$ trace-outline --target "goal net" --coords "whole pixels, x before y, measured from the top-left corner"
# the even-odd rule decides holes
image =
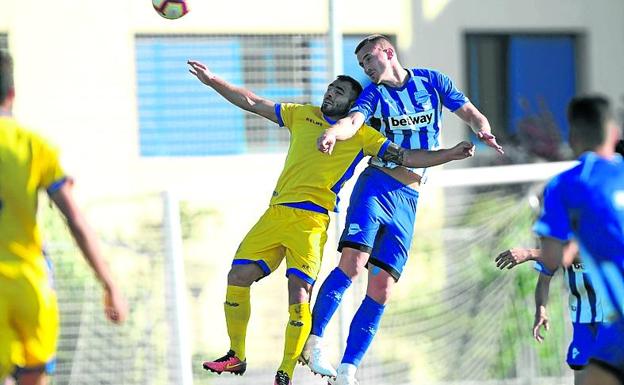
[[[179,354],[188,354],[196,383],[243,384],[270,381],[281,359],[284,329],[288,318],[287,292],[284,266],[252,287],[252,314],[247,337],[248,370],[244,377],[218,376],[202,371],[200,362],[220,356],[229,348],[222,306],[231,259],[240,241],[266,208],[272,186],[271,171],[259,169],[253,182],[257,193],[251,198],[247,189],[203,191],[200,187],[175,194],[179,208],[180,231],[172,231],[161,194],[91,203],[86,210],[101,236],[104,252],[130,301],[131,313],[127,324],[118,328],[107,323],[102,313],[102,293],[55,212],[47,207],[43,214],[50,255],[55,264],[55,280],[61,308],[61,335],[55,384],[113,383],[134,384],[159,384],[182,383],[181,367],[174,365]],[[490,169],[444,170],[433,174],[421,195],[414,239],[406,270],[396,286],[377,335],[357,374],[362,384],[388,384],[553,383],[569,381],[570,372],[564,362],[570,334],[566,293],[559,276],[552,286],[549,306],[551,329],[542,345],[532,340],[533,295],[537,274],[529,263],[504,272],[497,269],[493,259],[506,248],[535,246],[536,242],[530,230],[535,214],[529,203],[547,176],[543,165]],[[332,360],[338,364],[350,319],[364,297],[365,278],[356,281],[327,331],[328,351]],[[167,259],[167,243],[175,233],[181,238],[184,280],[171,280],[176,273]],[[319,283],[336,264],[337,229],[332,225]],[[319,383],[305,368],[297,367],[296,380],[302,384]],[[184,294],[185,310],[183,320],[171,318],[180,308],[175,295],[177,288]],[[263,160],[279,168],[279,154]],[[507,175],[504,181],[488,182],[498,175]],[[343,193],[346,200],[352,180]]]

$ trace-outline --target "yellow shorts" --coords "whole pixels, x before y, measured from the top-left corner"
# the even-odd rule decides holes
[[[56,293],[52,286],[49,273],[45,267],[36,267],[23,263],[16,263],[6,264],[0,263],[0,380],[20,370],[39,370],[52,372],[58,337],[59,325],[58,307]]]
[[[327,230],[329,223],[329,215],[307,210],[279,205],[274,205],[269,207],[263,215],[246,236],[240,245],[234,258],[233,265],[257,263],[267,275],[278,268],[285,256],[287,267],[286,276],[293,274],[313,285],[320,270],[324,246],[327,240]]]

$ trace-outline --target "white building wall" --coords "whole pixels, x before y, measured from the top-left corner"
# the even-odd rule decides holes
[[[465,33],[470,32],[497,32],[501,33],[518,32],[569,32],[585,34],[585,60],[581,64],[581,82],[585,89],[579,91],[603,93],[618,102],[624,93],[624,24],[622,20],[624,13],[624,1],[618,0],[435,0],[419,0],[412,3],[412,25],[413,35],[410,48],[402,52],[402,61],[407,65],[435,68],[447,73],[461,89],[467,89],[465,46]],[[467,130],[456,118],[446,119],[443,137],[444,143],[449,144],[466,137]]]

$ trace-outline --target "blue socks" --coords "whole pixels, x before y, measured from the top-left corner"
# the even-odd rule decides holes
[[[347,341],[347,346],[341,363],[353,364],[356,368],[360,363],[364,355],[372,342],[380,323],[381,318],[383,314],[385,306],[378,303],[368,296],[366,296],[353,318],[350,328],[349,335]]]
[[[312,325],[311,334],[322,337],[326,327],[338,307],[347,288],[351,285],[352,281],[343,271],[336,267],[328,276],[323,283],[320,289],[314,305],[312,316]]]

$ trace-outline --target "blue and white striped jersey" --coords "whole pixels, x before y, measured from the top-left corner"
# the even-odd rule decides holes
[[[566,242],[573,237],[579,244],[581,259],[591,277],[593,285],[603,296],[603,310],[608,316],[611,311],[618,311],[620,318],[624,319],[624,163],[618,154],[612,159],[604,159],[591,151],[580,156],[578,165],[554,177],[547,185],[544,194],[544,205],[541,216],[534,226],[534,230],[538,235]]]
[[[442,105],[453,112],[468,102],[467,97],[454,86],[450,78],[444,74],[437,71],[426,69],[408,69],[409,78],[402,87],[396,88],[381,84],[371,84],[365,88],[350,112],[361,112],[365,117],[365,121],[384,135],[393,142],[405,148],[414,149],[437,149],[439,145],[439,135],[442,122]],[[378,165],[393,168],[396,164],[385,162],[378,158],[373,158],[372,163]],[[418,174],[423,175],[425,169],[415,169]]]
[[[576,263],[564,269],[564,277],[569,293],[569,303],[570,319],[575,323],[592,323],[604,321],[604,316],[601,297],[595,289],[592,284],[591,278],[585,269],[583,263]],[[541,273],[549,275],[547,271],[541,262],[536,262],[535,269]]]

